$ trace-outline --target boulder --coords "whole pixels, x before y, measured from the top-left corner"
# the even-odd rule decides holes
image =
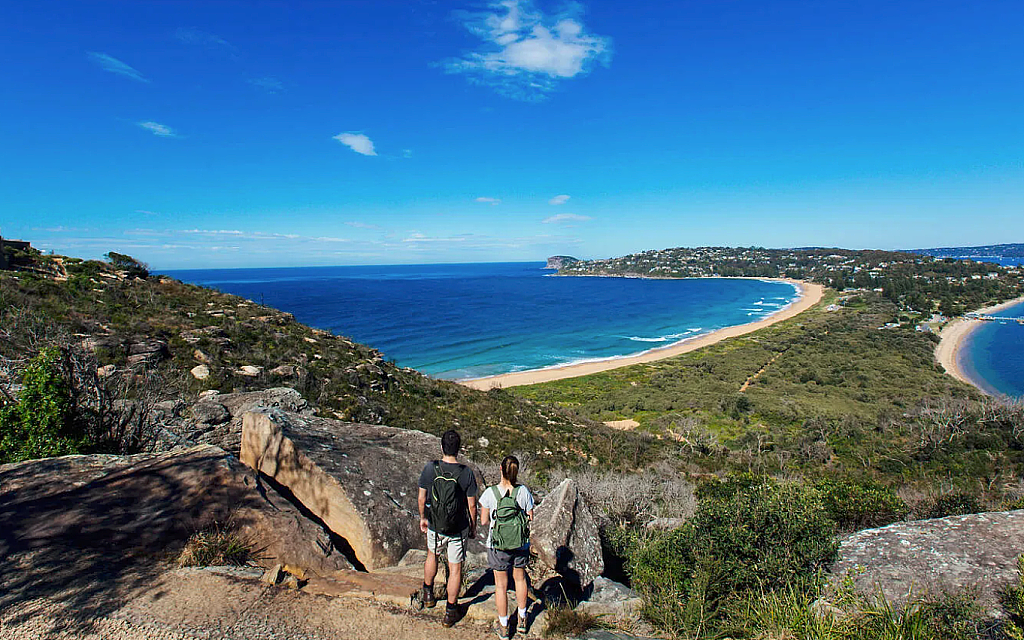
[[[211,364],[211,359],[206,353],[199,349],[194,349],[193,356],[195,360],[202,364]]]
[[[152,339],[154,340],[146,340],[130,344],[128,348],[128,356],[127,361],[129,365],[142,364],[154,364],[164,359],[170,355],[167,343],[165,341]]]
[[[858,590],[871,594],[879,590],[893,603],[902,604],[915,595],[930,591],[952,590],[971,585],[979,586],[979,603],[993,611],[997,609],[996,594],[1000,588],[1017,580],[1016,558],[1024,548],[1024,510],[1004,512],[983,513],[898,523],[884,527],[859,531],[846,537],[841,541],[838,560],[830,571],[837,581],[850,573]]]
[[[640,609],[642,605],[642,598],[634,591],[626,586],[601,576],[597,576],[584,595],[585,600],[578,605],[578,609],[621,626],[633,627],[640,623]]]
[[[225,407],[230,415],[230,419],[218,424],[212,429],[208,429],[204,426],[197,430],[202,433],[192,435],[196,440],[217,446],[231,452],[238,452],[241,439],[241,415],[250,410],[278,408],[286,411],[304,414],[313,414],[314,410],[298,391],[285,387],[279,387],[259,391],[224,394],[216,394],[215,401]]]
[[[417,501],[418,476],[427,460],[440,455],[440,438],[422,432],[370,425],[349,423],[278,411],[251,411],[242,416],[241,460],[289,490],[296,500],[323,522],[333,532],[346,540],[358,561],[370,570],[397,565],[410,548],[425,548],[425,538],[419,529]],[[481,486],[483,482],[478,470],[474,468]]]
[[[283,377],[296,377],[296,367],[292,365],[280,365],[270,370],[269,372],[271,375]]]
[[[128,456],[94,455],[60,457],[0,466],[0,556],[9,559],[25,552],[37,555],[32,566],[50,568],[57,575],[68,565],[79,573],[111,566],[122,566],[134,559],[147,564],[156,556],[176,552],[194,532],[216,525],[230,528],[259,551],[257,559],[266,566],[291,563],[325,575],[352,566],[332,544],[330,535],[269,487],[261,487],[257,476],[234,457],[213,446],[200,446],[168,453]],[[40,580],[34,571],[26,580]]]
[[[113,364],[106,364],[108,365],[101,366],[97,368],[97,376],[100,378],[106,378],[112,375],[116,372],[116,366]]]
[[[193,377],[198,380],[204,380],[210,377],[210,370],[208,366],[204,364],[200,364],[192,368],[190,372]]]
[[[585,588],[604,571],[604,562],[597,524],[575,481],[567,477],[536,507],[531,530],[531,551],[546,568],[572,583]]]
[[[240,375],[248,377],[258,377],[262,372],[264,368],[252,365],[244,365],[236,372]]]
[[[211,399],[205,399],[192,406],[192,414],[196,421],[202,424],[217,425],[227,422],[231,417],[227,408],[222,404]]]

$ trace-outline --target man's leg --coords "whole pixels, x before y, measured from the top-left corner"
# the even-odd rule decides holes
[[[437,557],[433,550],[428,549],[424,567],[424,585],[432,586],[437,573],[438,568]]]
[[[450,567],[447,586],[447,599],[448,605],[454,607],[457,603],[460,590],[462,577],[461,570],[462,563],[453,563],[449,562],[449,569]]]

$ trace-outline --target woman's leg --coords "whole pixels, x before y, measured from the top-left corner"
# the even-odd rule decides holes
[[[495,581],[495,599],[497,610],[499,617],[508,617],[507,588],[508,590],[508,575],[507,571],[492,569]]]
[[[524,568],[517,567],[513,569],[513,574],[515,585],[516,596],[518,609],[522,610],[526,608],[528,604],[528,586],[526,572]]]

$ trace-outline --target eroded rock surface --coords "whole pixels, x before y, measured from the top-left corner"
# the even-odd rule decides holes
[[[531,550],[546,567],[561,576],[585,588],[604,571],[604,562],[597,524],[575,481],[567,477],[536,507],[531,532]]]
[[[422,432],[362,424],[348,423],[278,411],[253,411],[243,415],[241,460],[288,489],[296,499],[326,524],[333,532],[347,540],[359,561],[370,570],[396,565],[410,548],[424,548],[425,540],[418,527],[417,488],[419,474],[427,460],[440,456],[440,438]],[[480,486],[484,483],[476,469]]]
[[[984,513],[899,523],[880,528],[864,530],[847,536],[841,543],[838,561],[830,571],[838,578],[849,572],[853,575],[856,587],[870,594],[878,588],[891,600],[902,604],[911,594],[977,585],[984,606],[995,607],[997,590],[1017,579],[1016,559],[1024,550],[1024,510],[1015,511]]]
[[[304,566],[312,571],[327,573],[352,566],[333,548],[329,534],[268,487],[258,485],[256,475],[233,456],[214,446],[200,446],[168,453],[127,456],[94,455],[61,457],[0,466],[0,559],[10,560],[27,554],[32,556],[33,575],[7,585],[13,590],[38,588],[34,581],[69,579],[65,572],[83,573],[173,556],[193,533],[216,524],[235,529],[259,550],[260,561]]]

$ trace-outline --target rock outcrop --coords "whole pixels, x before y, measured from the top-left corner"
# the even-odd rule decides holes
[[[531,550],[546,567],[566,579],[585,588],[604,571],[604,562],[597,524],[574,480],[566,478],[536,507],[531,532]]]
[[[201,398],[192,408],[194,422],[180,429],[189,439],[199,443],[215,445],[237,455],[240,449],[243,414],[251,410],[280,408],[285,411],[307,415],[312,415],[314,410],[298,391],[287,387],[278,387],[259,391],[222,394],[214,392]]]
[[[558,270],[567,265],[579,261],[579,259],[571,256],[559,255],[548,257],[545,269],[549,269]]]
[[[997,590],[1017,579],[1016,559],[1024,549],[1024,510],[1016,511],[984,513],[899,523],[879,528],[860,531],[848,536],[841,542],[838,561],[830,571],[837,579],[850,572],[858,589],[870,594],[879,588],[892,602],[903,603],[914,594],[976,585],[979,589],[979,597],[984,606],[995,607]]]
[[[425,541],[418,525],[417,490],[418,476],[426,461],[440,455],[440,438],[422,432],[371,425],[348,423],[279,411],[254,411],[243,414],[241,460],[289,490],[298,501],[350,545],[356,558],[369,570],[396,565],[410,548],[424,548]],[[484,486],[477,469],[478,482]]]
[[[262,562],[298,565],[317,573],[328,573],[352,566],[334,546],[329,532],[307,518],[274,490],[259,484],[256,475],[233,456],[214,446],[200,446],[168,453],[127,456],[94,455],[53,458],[0,466],[0,557],[10,557],[23,552],[43,554],[33,564],[39,568],[68,562],[68,558],[103,558],[112,553],[120,563],[124,557],[153,557],[179,548],[193,533],[215,525],[230,528],[254,545]]]

